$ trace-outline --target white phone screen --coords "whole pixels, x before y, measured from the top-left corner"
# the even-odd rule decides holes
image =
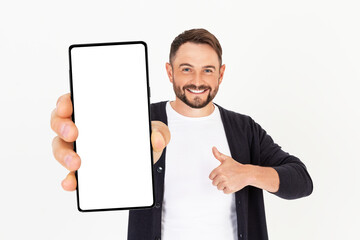
[[[73,45],[69,47],[71,96],[74,108],[73,119],[79,131],[79,135],[74,145],[74,149],[79,155],[81,159],[81,165],[76,174],[78,183],[77,188],[77,199],[79,211],[99,211],[128,209],[152,207],[154,203],[154,196],[152,166],[152,152],[150,138],[151,131],[149,90],[147,60],[147,47],[145,42],[124,42],[120,43],[86,44]]]

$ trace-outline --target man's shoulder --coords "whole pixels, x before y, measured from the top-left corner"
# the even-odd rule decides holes
[[[251,117],[247,115],[242,113],[236,112],[232,110],[227,109],[215,103],[216,106],[218,107],[223,120],[224,121],[228,121],[231,123],[242,124],[248,126],[250,126],[254,121]]]
[[[168,101],[167,99],[166,101],[162,101],[153,103],[150,104],[151,109],[154,108],[164,107]]]
[[[155,120],[165,122],[163,123],[167,124],[166,105],[166,103],[169,101],[159,101],[161,102],[151,103],[150,107],[151,113],[151,120]]]
[[[152,103],[150,105],[150,109],[152,113],[159,113],[164,112],[166,108],[166,103],[169,101],[162,101],[158,102]]]

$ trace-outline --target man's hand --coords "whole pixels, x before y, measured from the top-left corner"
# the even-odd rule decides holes
[[[222,190],[225,194],[229,194],[240,190],[249,184],[249,171],[248,166],[240,163],[234,160],[234,159],[219,152],[216,147],[212,147],[212,151],[216,159],[220,161],[221,164],[210,173],[209,177],[212,181],[212,184],[218,188],[218,190]]]
[[[266,190],[270,192],[277,192],[280,184],[279,177],[275,169],[268,167],[264,167],[247,164],[242,164],[234,160],[234,159],[219,152],[215,146],[212,149],[215,158],[219,160],[221,164],[210,173],[209,177],[212,181],[212,184],[222,191],[226,194],[234,193],[240,190],[249,185]]]
[[[69,93],[60,97],[57,102],[56,108],[52,111],[51,118],[51,128],[57,135],[53,140],[52,145],[53,153],[56,160],[67,169],[71,172],[66,177],[62,182],[62,186],[64,190],[71,191],[75,190],[77,184],[75,176],[75,171],[78,170],[81,164],[81,160],[78,154],[73,151],[73,142],[78,138],[78,130],[71,118],[73,108]],[[152,121],[152,129],[151,140],[153,149],[154,163],[156,163],[160,157],[163,150],[170,141],[170,133],[168,127],[163,123],[159,121]]]

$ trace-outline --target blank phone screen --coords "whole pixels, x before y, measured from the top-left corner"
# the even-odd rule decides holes
[[[151,131],[149,91],[147,60],[147,45],[143,42],[123,42],[119,43],[87,44],[71,45],[69,49],[71,97],[74,109],[73,118],[79,132],[78,138],[74,144],[74,149],[81,158],[81,165],[76,174],[77,182],[77,201],[79,211],[98,211],[143,208],[152,207],[154,203],[154,196],[152,166],[152,153],[150,137]]]

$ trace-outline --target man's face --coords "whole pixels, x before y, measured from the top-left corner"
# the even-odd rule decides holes
[[[170,80],[173,84],[173,88],[177,98],[192,108],[202,108],[208,105],[213,99],[217,93],[220,84],[222,80],[225,67],[225,64],[220,67],[220,63],[216,51],[206,44],[199,44],[188,42],[180,46],[172,62],[172,65],[168,64],[166,65],[168,75]]]

